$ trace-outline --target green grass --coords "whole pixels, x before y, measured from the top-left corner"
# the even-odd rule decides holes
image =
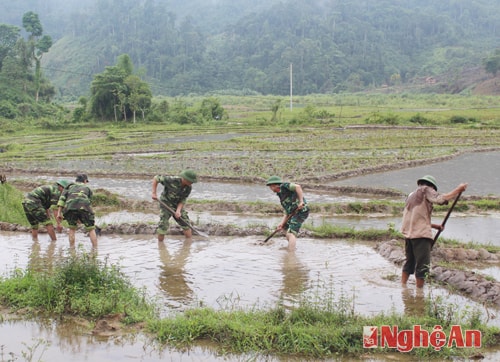
[[[30,310],[34,313],[41,312],[51,315],[69,315],[97,319],[108,314],[121,313],[125,315],[124,321],[131,323],[142,321],[154,315],[154,308],[147,301],[145,294],[135,288],[121,272],[118,267],[98,260],[95,254],[79,253],[74,253],[60,260],[53,269],[41,270],[40,266],[28,267],[25,271],[17,269],[13,270],[10,277],[0,279],[0,299],[2,304],[11,308]]]
[[[266,355],[284,355],[307,359],[314,358],[326,358],[383,353],[390,349],[365,350],[362,345],[362,332],[364,326],[379,326],[383,325],[398,326],[399,330],[410,329],[416,324],[431,333],[436,325],[441,325],[446,333],[453,324],[460,324],[463,329],[478,329],[482,331],[483,347],[497,344],[499,330],[495,327],[488,327],[481,323],[478,310],[460,314],[455,306],[446,303],[440,299],[422,301],[424,314],[419,316],[406,316],[395,313],[366,317],[355,314],[352,301],[342,296],[337,299],[330,294],[326,299],[318,299],[313,296],[302,299],[296,308],[286,308],[280,303],[267,310],[241,310],[219,311],[209,308],[202,308],[191,310],[171,318],[153,321],[148,324],[148,330],[153,333],[160,342],[175,346],[184,346],[194,344],[198,341],[210,341],[219,346],[219,350],[235,353],[246,353],[257,352]],[[453,356],[463,356],[478,351],[459,350],[452,348],[445,348],[437,352],[431,348],[416,348],[410,353],[419,357],[430,357],[449,358]]]
[[[377,229],[373,229],[357,230],[353,227],[337,226],[328,223],[324,223],[318,226],[314,226],[306,224],[304,228],[312,231],[315,237],[338,239],[360,240],[371,241],[380,241],[389,240],[393,238],[401,238],[401,234],[392,228],[388,228],[387,230]]]
[[[22,225],[28,226],[29,224],[24,212],[22,205],[23,195],[20,191],[11,185],[7,183],[3,184],[0,184],[0,204],[2,205],[0,208],[0,221]]]
[[[477,209],[485,211],[493,210],[494,211],[500,210],[500,199],[486,199],[484,200],[479,200],[472,203]]]

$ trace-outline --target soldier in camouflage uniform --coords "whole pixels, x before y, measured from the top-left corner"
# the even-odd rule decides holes
[[[272,176],[267,180],[266,184],[271,190],[276,193],[285,212],[285,214],[277,229],[286,229],[286,237],[288,241],[288,251],[294,251],[296,247],[296,238],[300,228],[309,215],[309,208],[303,194],[302,188],[299,184],[287,182],[283,182],[279,176]]]
[[[56,205],[62,190],[68,185],[68,182],[64,180],[59,180],[54,184],[41,186],[36,188],[31,192],[27,193],[22,203],[23,208],[27,218],[31,226],[32,239],[38,242],[38,235],[39,223],[45,226],[52,241],[56,241],[57,240],[50,212],[51,207]],[[60,221],[56,219],[57,221],[57,231],[62,231]]]
[[[95,228],[95,216],[91,206],[91,200],[93,193],[91,189],[85,185],[89,182],[87,175],[81,174],[76,177],[75,183],[71,183],[67,188],[63,190],[57,204],[58,208],[57,219],[62,220],[64,218],[67,222],[69,226],[69,243],[72,248],[75,244],[75,235],[78,224],[79,221],[85,226],[85,230],[88,231],[93,248],[97,248],[97,236]]]
[[[195,172],[191,170],[184,170],[177,176],[169,176],[157,175],[153,178],[152,185],[152,200],[158,200],[157,193],[157,188],[158,184],[162,184],[164,188],[160,198],[160,200],[175,211],[174,215],[166,208],[160,204],[160,220],[157,231],[159,242],[163,242],[169,226],[169,219],[173,216],[182,229],[186,238],[192,238],[192,230],[187,226],[185,222],[190,223],[188,213],[184,210],[184,206],[192,190],[192,184],[197,182],[197,176]]]

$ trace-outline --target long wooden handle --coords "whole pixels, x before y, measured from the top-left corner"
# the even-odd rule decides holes
[[[287,217],[285,221],[285,224],[300,210],[296,209],[290,213]],[[279,230],[277,229],[271,233],[263,242],[264,243],[265,243],[273,237]]]
[[[204,233],[197,229],[188,222],[181,217],[181,218],[179,218],[181,222],[187,226],[193,231],[199,235],[208,238],[208,234]],[[174,216],[176,211],[165,203],[159,199],[157,199],[158,202],[170,212],[171,212]]]
[[[463,192],[460,192],[455,199],[453,203],[447,213],[441,225],[442,229],[438,230],[433,240],[431,247],[434,246],[434,245],[441,233],[451,213],[456,204],[460,197],[462,193]]]

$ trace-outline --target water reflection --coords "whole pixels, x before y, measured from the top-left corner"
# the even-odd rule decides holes
[[[228,356],[218,356],[214,351],[202,346],[196,346],[182,351],[169,348],[165,348],[158,345],[148,337],[142,334],[121,336],[110,338],[100,338],[84,333],[79,333],[74,321],[70,322],[32,321],[9,321],[0,324],[0,344],[2,357],[9,357],[8,361],[47,361],[56,362],[79,361],[98,361],[102,362],[123,361],[134,361],[153,362],[168,361],[203,362],[228,361]],[[240,356],[234,356],[233,360],[248,360],[248,356],[244,359]]]
[[[295,252],[287,252],[283,254],[282,267],[283,280],[281,290],[281,298],[286,301],[296,302],[300,294],[306,290],[309,279],[309,269],[300,261]]]
[[[54,256],[56,248],[57,242],[53,241],[48,242],[46,251],[43,255],[41,252],[41,243],[38,241],[34,241],[32,245],[30,254],[28,258],[28,268],[37,271],[52,271],[54,262]]]
[[[158,242],[159,257],[161,262],[160,268],[159,283],[160,288],[164,291],[169,305],[175,308],[184,305],[189,305],[193,298],[193,291],[188,281],[185,266],[190,254],[192,241],[187,239],[182,242],[181,246],[177,252],[169,251],[165,242]]]
[[[404,313],[409,316],[425,316],[426,312],[426,304],[424,291],[422,288],[418,288],[402,287],[401,295],[404,306]]]

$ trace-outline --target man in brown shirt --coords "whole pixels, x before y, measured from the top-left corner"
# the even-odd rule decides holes
[[[405,250],[406,260],[402,270],[402,284],[406,285],[408,279],[411,274],[415,274],[417,287],[422,288],[424,284],[424,280],[430,269],[430,256],[433,239],[432,228],[440,230],[443,226],[431,223],[431,216],[433,208],[433,204],[443,205],[467,189],[467,183],[463,183],[459,185],[451,192],[444,194],[437,193],[437,183],[433,176],[427,175],[417,180],[417,189],[410,194],[407,198],[405,207],[403,213],[403,218],[401,230],[405,238]]]

